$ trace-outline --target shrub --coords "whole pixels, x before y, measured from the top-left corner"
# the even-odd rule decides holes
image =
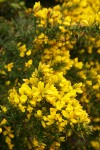
[[[85,1],[69,1],[56,6],[52,8],[43,8],[38,1],[32,8],[25,9],[23,15],[19,13],[18,17],[14,20],[8,22],[2,18],[1,20],[0,34],[1,38],[0,43],[0,75],[1,79],[0,83],[1,87],[0,99],[0,129],[1,135],[0,139],[1,143],[1,149],[34,149],[67,149],[85,149],[83,148],[92,149],[99,149],[99,127],[100,119],[99,121],[100,107],[100,66],[100,25],[98,1],[93,5],[89,0]],[[93,127],[93,135],[89,134],[91,133],[91,124]],[[85,138],[86,142],[83,142]]]

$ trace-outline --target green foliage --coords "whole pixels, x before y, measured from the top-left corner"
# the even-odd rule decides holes
[[[6,18],[6,19],[10,19],[14,17],[14,18],[17,17],[20,12],[25,9],[25,4],[23,0],[22,1],[18,0],[9,0],[11,1],[5,0],[1,0],[0,3],[0,16],[2,16]]]

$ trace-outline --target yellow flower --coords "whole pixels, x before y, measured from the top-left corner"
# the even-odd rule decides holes
[[[39,81],[38,84],[38,88],[40,92],[41,93],[44,89],[44,82]]]
[[[4,106],[2,106],[0,105],[1,108],[4,113],[8,112],[7,111],[7,108]]]
[[[27,111],[30,113],[32,113],[33,109],[33,106],[32,108],[29,104],[27,107]]]
[[[71,122],[75,124],[77,123],[77,120],[73,118],[69,120],[71,121]]]
[[[26,107],[19,103],[19,106],[18,104],[19,109],[23,112],[25,112],[25,109]]]
[[[25,44],[19,47],[18,48],[19,51],[22,52],[26,52],[27,51],[26,46]]]
[[[0,133],[2,133],[2,128],[0,126]]]
[[[6,140],[5,141],[7,144],[11,144],[11,140],[9,136],[6,136]]]
[[[25,11],[26,14],[30,14],[32,11],[33,13],[32,8],[27,8]]]
[[[33,60],[31,58],[28,62],[29,65],[32,65]]]
[[[59,26],[59,30],[60,29],[62,33],[66,32],[66,28],[65,30],[64,26]]]
[[[34,138],[32,142],[34,146],[38,146],[39,145],[38,141]]]
[[[11,63],[10,63],[6,65],[5,66],[5,67],[8,71],[9,73],[14,66],[13,62]]]
[[[31,58],[29,61],[25,63],[25,67],[30,67],[32,64],[33,60]]]
[[[37,111],[37,116],[40,117],[42,117],[42,111],[40,110]]]
[[[6,124],[7,120],[5,118],[1,121],[0,125],[2,125]]]
[[[0,70],[0,74],[6,75],[6,72],[4,70]]]
[[[20,47],[21,46],[21,42],[20,41],[17,45],[17,47]]]
[[[68,26],[70,26],[71,21],[71,17],[69,16],[65,17],[64,20],[63,25]]]
[[[54,120],[48,120],[50,121],[46,122],[46,126],[47,124],[48,126],[53,124],[54,122]]]
[[[99,150],[100,146],[100,145],[99,141],[91,141],[91,144],[94,149]]]
[[[99,90],[100,86],[99,84],[96,84],[91,87],[95,90]]]
[[[10,138],[14,138],[14,136],[11,132],[9,135]]]
[[[25,94],[30,97],[32,96],[32,89],[25,83],[23,83],[21,87],[20,89],[19,87],[19,93],[21,94]]]
[[[86,84],[90,86],[92,85],[92,81],[90,80],[86,80]]]
[[[53,144],[58,147],[60,147],[60,143],[56,142]]]
[[[25,55],[25,53],[24,52],[20,52],[20,57],[24,57]]]
[[[100,54],[100,48],[98,48],[97,53]]]
[[[21,95],[20,97],[20,101],[23,105],[27,100],[27,96],[25,95]]]
[[[31,54],[31,50],[28,50],[26,53],[27,56],[30,56]]]
[[[65,141],[65,137],[60,137],[60,141],[63,142]]]
[[[6,136],[5,142],[7,143],[10,150],[12,150],[14,146],[11,142],[11,140],[9,136]]]
[[[10,85],[10,81],[9,80],[5,82],[7,84],[5,85]]]
[[[14,146],[13,144],[9,144],[9,149],[12,150]]]
[[[89,24],[87,20],[81,20],[80,25],[83,26],[89,26]]]
[[[28,102],[34,107],[36,106],[36,101],[37,100],[33,99]]]
[[[46,127],[46,124],[42,119],[41,123],[44,128]]]
[[[19,104],[19,98],[16,96],[14,96],[14,102],[15,104]]]
[[[26,45],[25,44],[23,45],[22,46],[20,41],[17,45],[18,47],[18,49],[20,53],[20,57],[24,57],[25,55],[26,50],[27,51]]]
[[[69,116],[68,112],[66,110],[62,110],[62,115],[66,118],[70,117]]]
[[[78,58],[75,58],[74,61],[74,66],[79,69],[82,69],[83,65],[83,62],[78,62]]]
[[[33,11],[36,12],[41,8],[40,2],[36,2],[33,8]]]

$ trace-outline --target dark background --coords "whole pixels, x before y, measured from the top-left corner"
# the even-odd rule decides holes
[[[58,4],[59,4],[59,2],[55,2],[55,0],[25,0],[26,6],[27,7],[33,7],[34,3],[40,1],[41,5],[44,7],[52,7]]]

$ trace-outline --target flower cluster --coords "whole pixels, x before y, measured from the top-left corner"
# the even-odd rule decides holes
[[[18,12],[16,22],[12,21],[7,21],[6,30],[1,18],[0,19],[0,23],[2,23],[2,27],[0,27],[0,79],[1,77],[0,84],[1,87],[0,94],[0,149],[30,149],[43,150],[48,149],[53,150],[66,149],[99,149],[100,127],[100,121],[99,117],[100,113],[100,43],[100,9],[99,0],[95,0],[95,4],[92,0],[54,0],[62,4],[47,8],[41,6],[40,2],[36,2],[33,8],[27,8],[23,14]],[[93,126],[93,135],[89,135],[91,128],[91,123]],[[84,142],[85,134],[86,135],[86,142]],[[87,141],[89,145],[86,145]]]
[[[66,79],[63,75],[63,72],[54,72],[52,68],[51,69],[49,65],[47,65],[40,63],[38,69],[35,70],[32,75],[29,79],[24,79],[24,83],[17,90],[14,88],[9,91],[9,102],[23,113],[27,113],[27,118],[28,122],[31,119],[36,117],[41,123],[41,124],[45,130],[45,128],[51,128],[48,130],[55,130],[59,133],[63,133],[69,127],[74,129],[77,125],[77,130],[79,130],[82,128],[86,129],[90,121],[87,114],[85,110],[84,111],[76,98],[77,94],[78,93],[82,93],[81,87],[83,83],[79,83],[72,86],[70,81]],[[34,141],[33,144],[34,146]]]

